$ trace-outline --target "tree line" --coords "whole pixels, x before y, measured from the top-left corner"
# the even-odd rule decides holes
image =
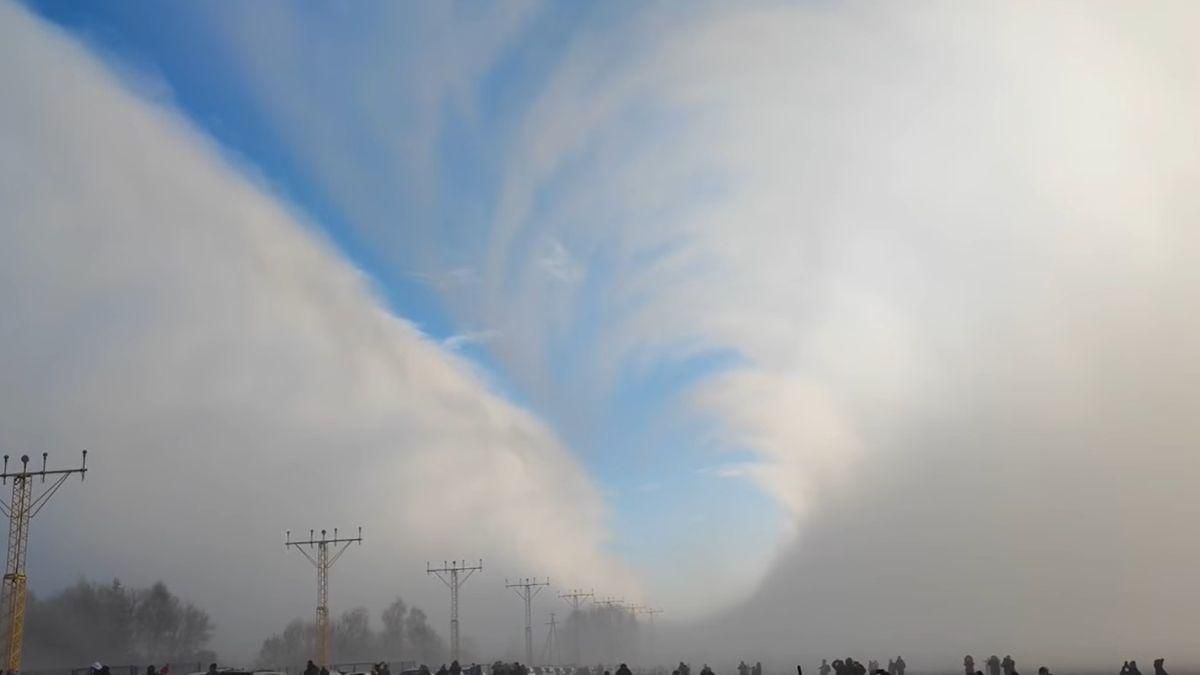
[[[448,650],[441,636],[429,625],[427,615],[418,607],[409,608],[401,598],[397,598],[380,614],[381,624],[379,631],[373,627],[369,611],[361,607],[346,611],[333,621],[331,629],[331,648],[336,662],[362,662],[384,660],[408,660],[429,664],[443,663],[447,658]],[[264,641],[257,662],[258,667],[271,668],[302,664],[315,653],[315,622],[295,618],[283,630]]]
[[[110,664],[132,664],[203,661],[215,660],[215,655],[208,647],[212,634],[212,623],[207,612],[176,596],[160,581],[147,588],[128,588],[115,579],[109,585],[82,580],[52,596],[41,599],[31,593],[27,601],[24,650],[26,667],[30,669],[85,665],[98,660]]]

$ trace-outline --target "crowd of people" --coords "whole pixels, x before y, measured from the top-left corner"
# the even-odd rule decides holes
[[[832,672],[837,675],[905,675],[907,665],[902,656],[898,656],[895,660],[889,659],[886,672],[881,669],[878,661],[870,660],[866,665],[852,658],[836,659],[830,664],[827,659],[823,659],[818,669],[819,675],[828,675]],[[797,666],[798,674],[802,669]]]
[[[1141,675],[1141,672],[1137,665],[1136,661],[1131,660],[1124,662],[1119,675]],[[1167,675],[1164,666],[1165,659],[1159,658],[1154,660],[1153,665],[1155,675]]]
[[[849,657],[834,660],[831,664],[824,658],[817,670],[819,675],[905,675],[907,666],[902,656],[888,660],[886,670],[881,668],[878,661],[870,660],[866,664]],[[976,669],[976,662],[971,654],[963,657],[963,675],[1018,675],[1015,661],[1010,654],[1002,658],[994,654],[983,661],[986,672]],[[491,665],[488,675],[543,675],[543,669],[535,666],[531,668],[518,662],[508,663],[497,661]],[[456,660],[448,665],[443,665],[436,671],[436,675],[485,675],[483,667],[479,665],[464,667]],[[581,666],[575,669],[574,675],[634,675],[626,663],[621,663],[614,673],[600,665],[590,668]],[[763,667],[760,661],[750,666],[743,659],[736,668],[737,675],[763,675]],[[318,666],[309,659],[302,675],[335,675],[327,668]],[[1123,662],[1119,675],[1142,675],[1135,660]],[[385,662],[372,664],[371,675],[392,675],[389,664]],[[170,665],[164,665],[161,669],[149,664],[144,675],[170,675]],[[108,666],[97,662],[92,665],[90,675],[112,675]],[[691,675],[691,667],[682,660],[670,675]],[[1168,675],[1164,667],[1165,659],[1159,658],[1153,661],[1154,675]],[[717,675],[706,662],[701,668],[699,675]],[[221,675],[216,663],[211,663],[205,675]],[[428,666],[421,664],[416,675],[434,675]],[[1047,667],[1038,667],[1037,675],[1052,675]],[[803,675],[801,666],[797,665],[797,675]],[[654,671],[665,674],[665,669]]]

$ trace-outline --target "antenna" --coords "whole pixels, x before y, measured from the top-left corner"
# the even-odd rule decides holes
[[[8,469],[8,455],[3,455],[3,470],[0,474],[0,485],[12,480],[12,496],[8,503],[0,502],[0,510],[9,520],[8,555],[0,599],[2,609],[0,637],[4,640],[4,662],[6,671],[19,672],[21,667],[27,581],[26,564],[30,522],[49,501],[71,475],[79,474],[82,480],[86,475],[87,450],[83,450],[80,468],[75,469],[47,470],[48,453],[42,453],[43,465],[40,471],[28,471],[29,455],[21,455],[22,469],[11,474]],[[33,497],[32,478],[39,477],[44,485],[48,476],[53,478],[39,496]]]
[[[324,667],[330,663],[330,639],[328,601],[328,571],[337,561],[352,543],[362,543],[362,530],[361,525],[358,529],[358,536],[351,538],[339,538],[336,527],[332,538],[328,538],[326,530],[321,530],[319,539],[315,537],[315,531],[311,528],[309,539],[304,541],[291,541],[289,529],[285,534],[285,548],[294,548],[299,551],[316,567],[318,576],[318,597],[316,611],[316,662]],[[309,552],[313,547],[317,548],[315,559]],[[328,552],[332,546],[335,550],[332,556]]]

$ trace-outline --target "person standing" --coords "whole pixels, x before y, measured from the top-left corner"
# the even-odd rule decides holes
[[[998,656],[993,654],[986,660],[986,664],[988,675],[1000,675],[1001,667],[1001,662]]]
[[[902,657],[903,656],[898,656],[896,660],[895,666],[896,670],[896,675],[905,675],[906,664]]]
[[[1003,672],[1003,675],[1014,675],[1015,671],[1015,662],[1010,655],[1006,655],[1001,663],[1001,668]]]
[[[818,669],[819,675],[829,675],[832,669],[828,663],[826,659],[822,659],[821,664]]]
[[[970,655],[966,655],[963,660],[963,669],[964,675],[975,675],[975,663],[973,657]]]

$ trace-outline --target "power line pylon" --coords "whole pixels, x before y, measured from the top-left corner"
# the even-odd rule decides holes
[[[526,665],[533,666],[533,598],[550,584],[550,578],[543,581],[528,579],[518,579],[510,585],[508,579],[503,580],[505,589],[511,589],[526,602]]]
[[[458,599],[459,589],[470,577],[476,571],[481,571],[483,567],[481,558],[476,566],[468,566],[464,561],[456,561],[444,562],[441,568],[431,568],[427,562],[427,573],[437,576],[451,590],[451,652],[452,660],[459,660],[459,634]],[[460,576],[464,571],[465,575]]]
[[[541,581],[529,578],[524,578],[510,584],[506,578],[506,588],[513,589],[516,594],[524,600],[525,608],[525,643],[526,665],[533,666],[532,613],[532,600],[543,588],[549,586],[549,580]]]
[[[0,499],[0,510],[9,520],[8,554],[0,602],[3,612],[1,637],[4,641],[4,660],[6,672],[18,673],[21,668],[23,634],[27,584],[26,561],[30,522],[71,475],[79,473],[82,481],[86,476],[86,451],[82,453],[81,468],[62,470],[46,470],[48,453],[42,453],[43,465],[41,471],[28,469],[29,455],[21,455],[22,467],[20,471],[8,472],[8,455],[3,455],[3,469],[0,475],[0,484],[12,480],[12,500],[6,504]],[[56,476],[38,497],[33,497],[33,477],[40,477],[44,485],[48,476]]]
[[[610,658],[616,653],[616,624],[622,620],[621,614],[610,612],[602,612],[600,618],[604,622],[603,627],[604,648],[605,658]],[[593,600],[593,604],[599,607],[620,612],[626,612],[627,608],[623,599],[610,596],[605,598]]]
[[[548,628],[547,637],[543,652],[542,660],[543,664],[556,665],[560,663],[557,635],[556,629],[557,625],[555,612],[550,612],[550,621],[545,624]]]
[[[293,547],[304,555],[317,569],[318,581],[318,594],[316,612],[316,662],[322,666],[328,665],[330,661],[330,639],[328,601],[328,571],[345,552],[351,543],[362,543],[362,528],[358,527],[358,536],[343,538],[339,537],[337,528],[334,529],[332,538],[327,538],[327,530],[321,530],[319,540],[315,535],[315,531],[310,529],[310,538],[305,541],[290,541],[290,530],[286,532],[285,549]],[[316,547],[316,558],[312,556],[305,546],[311,548]],[[328,549],[332,546],[337,550],[331,556]]]
[[[651,663],[654,663],[657,657],[656,653],[656,634],[654,616],[663,613],[664,610],[649,607],[642,605],[632,605],[627,608],[636,619],[640,615],[645,615],[649,617],[648,656]]]
[[[595,605],[611,609],[615,608],[624,610],[627,609],[623,599],[611,597],[596,599],[592,600]]]
[[[572,639],[573,663],[578,666],[581,662],[580,639],[580,625],[582,620],[578,613],[583,601],[589,599],[594,599],[594,591],[584,592],[578,588],[564,593],[560,593],[559,597],[568,601],[576,615],[572,633]]]

